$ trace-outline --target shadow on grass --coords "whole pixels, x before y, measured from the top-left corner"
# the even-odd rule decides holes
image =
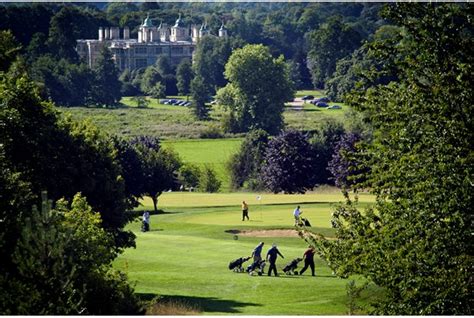
[[[164,231],[164,229],[154,229],[152,228],[148,231],[153,232]]]
[[[212,313],[239,313],[242,311],[238,309],[242,307],[253,306],[262,306],[261,304],[222,299],[211,297],[184,296],[174,295],[160,295],[148,293],[137,293],[138,297],[143,301],[150,301],[159,295],[160,301],[167,302],[175,302],[188,304],[199,309],[201,311]]]

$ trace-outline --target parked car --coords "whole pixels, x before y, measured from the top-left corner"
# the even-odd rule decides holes
[[[326,107],[329,105],[327,103],[323,102],[317,102],[315,105],[318,107]]]
[[[330,99],[327,97],[320,97],[322,98],[318,98],[314,101],[318,102],[322,102],[326,103],[330,102]]]
[[[301,99],[305,101],[306,100],[313,100],[314,98],[314,96],[312,95],[306,95],[301,98]]]
[[[331,105],[333,106],[329,106],[328,109],[339,109],[343,108],[339,105]]]

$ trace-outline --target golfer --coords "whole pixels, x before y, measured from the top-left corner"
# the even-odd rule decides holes
[[[271,276],[271,272],[274,271],[274,275],[277,276],[278,276],[277,270],[276,267],[276,260],[279,254],[282,258],[284,258],[277,248],[277,246],[274,242],[272,246],[268,251],[266,257],[267,261],[269,261],[270,265],[269,267],[268,276]]]
[[[304,261],[305,264],[303,268],[300,272],[300,275],[302,275],[306,270],[309,266],[311,268],[312,276],[315,276],[315,270],[314,257],[315,251],[313,247],[311,246],[310,245],[306,251],[305,251],[303,255]]]
[[[293,215],[295,220],[295,226],[299,225],[300,221],[300,216],[303,212],[300,210],[300,206],[298,205],[296,209],[293,211]]]
[[[248,206],[246,202],[244,201],[242,201],[242,221],[244,221],[246,217],[248,221],[249,220],[248,211]]]
[[[260,242],[257,246],[253,251],[251,257],[252,255],[253,259],[254,262],[261,261],[262,257],[261,258],[261,254],[264,244],[264,242]]]

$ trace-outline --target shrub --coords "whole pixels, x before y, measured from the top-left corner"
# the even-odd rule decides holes
[[[215,172],[210,166],[206,165],[201,171],[201,172],[199,180],[199,190],[203,192],[207,192],[211,193],[218,192],[221,186],[221,181],[217,179],[216,173]]]

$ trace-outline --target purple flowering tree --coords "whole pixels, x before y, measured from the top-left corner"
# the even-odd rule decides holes
[[[306,136],[302,132],[292,130],[284,132],[270,141],[264,156],[264,163],[261,172],[261,176],[266,187],[274,193],[282,192],[287,193],[304,193],[308,190],[314,188],[315,184],[314,172],[316,168],[316,163],[313,149]]]

